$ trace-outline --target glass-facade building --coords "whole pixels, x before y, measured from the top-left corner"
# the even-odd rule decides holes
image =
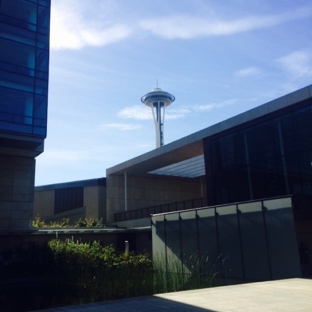
[[[47,122],[49,59],[50,0],[0,0],[0,147],[0,231],[8,232],[25,231],[31,230],[34,195],[35,163],[35,157],[43,152],[44,140],[47,133]]]
[[[15,133],[43,138],[46,138],[47,120],[47,105],[48,83],[49,61],[49,36],[50,14],[50,0],[0,0],[0,7],[0,99],[0,131],[3,132]]]
[[[207,197],[208,205],[215,205],[280,196],[297,194],[312,195],[312,98],[266,116],[259,120],[255,120],[214,136],[205,138],[203,142],[204,146],[207,187]]]
[[[183,273],[186,283],[190,274],[217,273],[223,280],[228,278],[234,281],[253,281],[310,276],[312,271],[311,261],[306,253],[312,246],[311,226],[312,220],[312,100],[311,86],[303,89],[224,122],[216,131],[212,130],[202,138],[207,202],[207,207],[167,213],[152,216],[153,256],[165,259],[167,271],[173,270],[170,266],[173,262],[177,273]]]

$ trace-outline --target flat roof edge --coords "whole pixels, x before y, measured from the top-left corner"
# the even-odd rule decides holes
[[[141,155],[109,168],[106,171],[106,176],[122,170],[125,170],[131,166],[139,163],[173,151],[186,145],[194,143],[205,138],[251,121],[277,111],[288,107],[305,100],[312,98],[312,84],[263,104],[247,111],[205,128],[194,133],[155,149]]]
[[[65,182],[53,184],[39,186],[35,186],[35,191],[39,191],[50,190],[68,188],[75,187],[79,187],[94,186],[101,185],[105,186],[106,184],[106,178],[104,177],[105,178],[100,178],[84,180],[69,182]]]

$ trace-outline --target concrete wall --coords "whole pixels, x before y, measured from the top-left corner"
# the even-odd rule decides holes
[[[195,210],[184,211],[168,214],[161,214],[152,216],[152,235],[153,255],[154,259],[165,256],[169,267],[180,272],[190,272],[195,268],[201,268],[201,272],[206,272],[211,274],[212,270],[219,276],[239,281],[256,281],[274,279],[301,277],[301,273],[296,232],[293,213],[292,201],[290,197],[240,203],[223,206],[218,206]]]
[[[129,229],[133,228],[146,227],[151,225],[151,220],[149,216],[148,218],[144,218],[129,220],[117,222],[112,223],[112,225],[116,226],[120,228],[129,228]]]
[[[47,222],[45,223],[62,222],[63,219],[68,219],[68,223],[70,224],[74,224],[81,219],[84,219],[86,216],[86,211],[85,207],[80,207],[82,208],[78,208],[71,210],[66,211],[61,213],[55,214],[49,216],[44,218],[44,220]]]
[[[54,204],[55,194],[54,190],[44,190],[42,191],[35,191],[34,198],[34,210],[33,214],[35,218],[36,217],[38,216],[42,219],[44,219],[54,214]]]
[[[133,210],[151,206],[197,198],[204,196],[203,191],[206,187],[202,185],[201,181],[197,179],[167,178],[162,178],[152,174],[150,177],[145,177],[127,176],[127,210]],[[118,175],[109,175],[107,178],[107,196],[106,200],[107,222],[113,222],[114,213],[118,212],[125,211],[125,180],[124,176]]]
[[[87,186],[89,187],[84,187],[84,207],[86,207],[86,218],[96,218],[101,219],[101,217],[105,223],[105,187],[103,186]]]
[[[34,190],[35,159],[26,157],[0,155],[0,231],[29,231],[31,228],[31,224],[33,212]]]
[[[106,191],[105,186],[101,185],[96,185],[92,186],[85,186],[83,189],[83,207],[76,207],[77,209],[65,211],[58,214],[54,214],[55,189],[41,190],[36,190],[34,198],[34,211],[33,216],[39,216],[42,220],[51,221],[57,221],[63,218],[69,218],[70,222],[74,222],[81,218],[92,218],[103,219],[103,222],[105,222],[105,211],[106,201],[105,202]]]

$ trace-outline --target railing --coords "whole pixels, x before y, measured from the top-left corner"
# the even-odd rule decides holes
[[[151,214],[156,214],[160,213],[167,212],[177,211],[190,209],[203,207],[207,206],[207,198],[196,198],[198,199],[193,199],[182,201],[177,202],[158,205],[143,208],[129,211],[119,212],[114,214],[114,221],[116,222],[146,218],[149,218]]]

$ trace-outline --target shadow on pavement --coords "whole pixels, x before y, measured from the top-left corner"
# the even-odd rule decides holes
[[[182,303],[154,296],[147,296],[149,297],[144,297],[124,299],[114,301],[110,301],[98,303],[94,303],[76,306],[64,307],[57,308],[44,310],[40,310],[42,312],[84,312],[88,311],[97,312],[120,312],[124,311],[131,312],[157,312],[165,310],[166,311],[193,312],[218,312],[214,310],[201,308],[187,304]],[[36,311],[28,311],[30,312],[34,312]],[[38,310],[35,312],[40,312]]]

